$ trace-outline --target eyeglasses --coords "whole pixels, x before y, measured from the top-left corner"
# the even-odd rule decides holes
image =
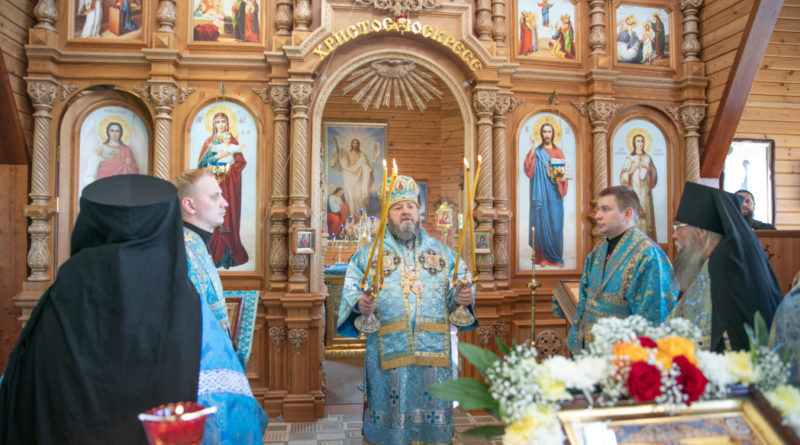
[[[688,226],[688,224],[686,223],[673,223],[673,230],[674,232],[683,227]]]

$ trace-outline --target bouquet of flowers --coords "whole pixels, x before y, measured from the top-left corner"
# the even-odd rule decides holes
[[[751,351],[716,353],[697,350],[694,345],[700,331],[685,319],[676,319],[658,326],[652,326],[641,316],[632,316],[625,319],[609,318],[600,320],[591,330],[595,340],[586,352],[571,359],[559,356],[537,362],[536,351],[531,345],[506,345],[498,339],[497,343],[503,355],[502,359],[492,352],[467,343],[459,344],[459,349],[467,360],[475,366],[488,383],[469,378],[461,378],[429,387],[430,393],[447,400],[458,400],[463,410],[483,409],[505,424],[478,427],[467,431],[468,435],[488,438],[503,435],[503,444],[562,444],[565,439],[557,414],[562,403],[572,400],[574,394],[584,394],[589,404],[612,405],[626,399],[663,405],[674,413],[696,401],[726,397],[730,385],[754,385],[782,415],[786,425],[800,432],[800,392],[795,388],[785,385],[788,374],[788,348],[768,349],[766,325],[760,315],[756,314],[754,328],[746,327],[751,343]]]

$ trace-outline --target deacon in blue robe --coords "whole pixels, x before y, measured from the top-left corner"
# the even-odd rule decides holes
[[[184,239],[189,278],[200,296],[202,309],[202,346],[197,401],[204,406],[216,406],[219,410],[207,419],[204,435],[204,444],[223,444],[260,443],[267,424],[267,415],[253,396],[244,368],[246,357],[238,356],[231,341],[229,321],[220,279],[208,249],[208,244],[214,227],[222,223],[227,203],[221,195],[220,187],[209,169],[185,170],[176,180],[184,222]]]
[[[451,363],[451,350],[449,315],[458,306],[456,288],[450,284],[455,266],[456,254],[419,226],[417,189],[413,179],[400,176],[389,199],[390,208],[412,202],[414,216],[403,217],[399,226],[415,233],[409,236],[387,229],[384,241],[384,286],[377,297],[375,315],[382,325],[377,333],[367,334],[365,368],[367,403],[363,417],[365,443],[396,444],[422,443],[443,444],[450,443],[453,435],[452,402],[436,398],[425,389],[429,386],[456,377]],[[359,334],[353,323],[359,315],[359,302],[363,293],[359,286],[367,266],[370,243],[360,249],[351,259],[347,268],[338,315],[337,330],[342,336],[355,337]],[[467,293],[473,315],[474,289],[473,285]],[[468,274],[463,262],[459,263],[459,277]],[[375,259],[367,281],[372,282]],[[461,329],[472,329],[478,325],[476,320],[472,325]]]
[[[678,291],[669,259],[660,247],[636,227],[639,205],[638,196],[629,186],[614,186],[603,190],[599,195],[595,218],[600,231],[607,239],[592,250],[585,261],[579,289],[579,300],[574,321],[569,331],[567,341],[573,353],[581,351],[593,341],[591,329],[598,319],[611,316],[623,318],[636,314],[645,318],[655,325],[662,323],[673,308]],[[554,315],[564,317],[560,309],[554,304]]]

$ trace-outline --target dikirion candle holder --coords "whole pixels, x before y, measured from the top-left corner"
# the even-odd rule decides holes
[[[459,304],[449,316],[450,323],[459,327],[467,327],[473,325],[475,322],[475,318],[466,306]],[[474,279],[468,276],[462,275],[459,279],[451,282],[451,283],[455,288],[457,292],[464,287],[472,286]]]
[[[354,321],[354,325],[356,329],[365,334],[370,334],[378,332],[381,326],[380,321],[375,315],[374,311],[367,315],[359,315]],[[360,290],[374,301],[377,297],[378,293],[375,287],[368,284]]]
[[[214,175],[217,182],[221,184],[224,179],[229,171],[230,165],[226,163],[222,162],[215,162],[210,164],[212,172]]]

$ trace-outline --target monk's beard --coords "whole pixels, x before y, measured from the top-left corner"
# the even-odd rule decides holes
[[[676,278],[682,291],[686,291],[696,278],[706,260],[705,255],[705,243],[700,242],[695,238],[689,238],[684,245],[677,243],[677,253],[675,259],[674,269]]]
[[[390,231],[395,238],[399,241],[405,243],[410,241],[414,239],[420,230],[420,224],[418,220],[416,224],[403,226],[402,221],[399,225],[395,225],[392,221],[387,221],[388,226]]]

